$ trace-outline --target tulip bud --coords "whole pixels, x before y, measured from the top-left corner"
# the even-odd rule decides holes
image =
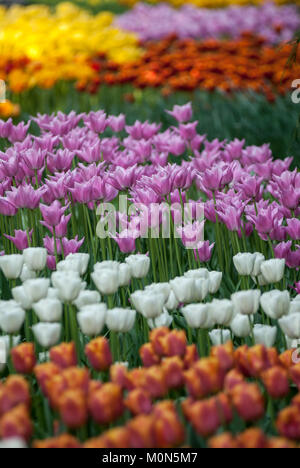
[[[283,259],[272,259],[267,261],[266,261],[261,264],[261,271],[264,278],[267,282],[268,284],[281,282],[280,281],[284,278],[285,264],[285,260]]]
[[[209,332],[209,336],[213,345],[214,346],[218,346],[223,344],[226,343],[231,340],[231,337],[230,330],[225,330],[227,329],[222,330],[220,329],[216,329]]]
[[[62,302],[70,303],[76,300],[81,290],[82,286],[81,280],[77,272],[69,271],[64,271],[62,272],[58,271],[53,273],[52,274],[51,279],[53,286],[57,289],[59,293],[59,297]]]
[[[93,340],[85,346],[85,353],[91,365],[95,370],[100,371],[104,371],[108,369],[112,363],[112,357],[109,345],[107,339],[103,337],[100,337]]]
[[[11,291],[14,299],[22,308],[26,310],[30,310],[32,307],[32,303],[29,296],[27,295],[24,287],[23,286],[20,286],[13,288]]]
[[[154,319],[148,319],[147,322],[151,330],[152,329],[163,327],[170,327],[173,321],[173,317],[169,314],[166,308],[164,308],[163,311],[163,313]]]
[[[253,271],[256,258],[256,254],[246,253],[239,253],[233,257],[233,258],[234,265],[239,275],[244,276],[249,276],[251,275]]]
[[[247,291],[242,291],[232,294],[231,298],[234,308],[234,312],[238,314],[249,315],[255,315],[258,311],[261,294],[260,290],[245,290]]]
[[[0,267],[5,277],[10,280],[16,279],[20,277],[22,271],[24,260],[23,255],[17,254],[13,254],[15,255],[5,255],[0,257]]]
[[[16,372],[23,374],[31,374],[36,363],[35,351],[33,343],[23,343],[18,346],[12,349],[11,354],[12,361]]]
[[[230,327],[234,336],[241,338],[245,338],[250,335],[251,331],[251,328],[248,316],[240,314],[237,314],[233,319],[230,325]]]
[[[29,270],[34,271],[41,271],[46,267],[47,259],[47,250],[44,248],[28,248],[23,251],[23,253],[24,261]]]
[[[98,390],[94,392],[89,396],[88,403],[89,410],[93,419],[99,424],[107,424],[112,422],[119,418],[122,414],[124,410],[122,392],[121,388],[117,385],[113,383],[106,383]]]
[[[191,303],[194,301],[195,293],[195,278],[178,277],[170,281],[170,284],[175,295],[175,296],[179,303]]]
[[[59,367],[63,369],[70,367],[77,366],[77,359],[75,345],[72,341],[71,343],[61,343],[61,344],[51,348],[50,353],[50,357],[51,361]]]
[[[216,271],[212,271],[210,272],[209,273],[209,292],[210,294],[214,294],[218,292],[220,288],[222,280],[223,274],[224,273]]]
[[[297,314],[293,314],[283,317],[279,320],[279,324],[282,330],[289,338],[294,339],[300,339],[300,314],[296,313]]]
[[[207,321],[208,312],[209,313],[210,313],[208,304],[191,304],[182,308],[181,311],[189,327],[199,329],[204,327]]]
[[[73,303],[77,308],[78,309],[82,309],[84,306],[97,304],[101,302],[101,297],[98,291],[82,290],[77,298]]]
[[[91,336],[96,336],[100,334],[105,324],[106,317],[107,315],[107,311],[106,304],[102,303],[94,304],[84,306],[77,314],[77,319],[81,330],[84,335]]]
[[[228,326],[230,324],[233,314],[233,305],[231,301],[226,299],[220,300],[214,299],[210,305],[209,306],[209,311],[208,313],[212,315],[213,319],[216,324],[224,326]]]
[[[277,320],[284,316],[289,314],[290,306],[290,296],[288,291],[273,290],[263,294],[260,301],[262,307],[266,315],[275,320]]]
[[[59,341],[61,334],[61,324],[57,323],[42,323],[42,322],[32,326],[32,330],[36,339],[41,346],[48,349],[53,346]]]
[[[7,305],[5,309],[1,308],[0,313],[0,327],[4,333],[13,334],[18,333],[22,326],[25,320],[25,313],[23,309],[18,305],[14,305],[13,303],[7,302]]]
[[[131,269],[129,265],[125,263],[121,263],[119,266],[119,285],[120,287],[124,287],[129,285],[131,281]]]
[[[264,384],[269,394],[273,398],[282,398],[288,395],[290,390],[288,374],[286,370],[279,366],[275,366],[263,372],[261,377]]]
[[[118,270],[108,269],[104,269],[100,270],[95,270],[91,275],[92,279],[100,293],[107,295],[111,295],[117,292],[119,285],[119,275]]]
[[[264,404],[264,400],[259,387],[256,383],[252,384],[244,383],[234,387],[231,393],[232,397],[232,402],[240,417],[245,421],[255,421],[259,419],[263,416],[265,411]]]
[[[254,253],[255,257],[254,266],[252,271],[251,276],[256,277],[258,277],[261,273],[261,266],[265,259],[264,255],[258,252]]]
[[[31,437],[33,429],[32,424],[30,418],[29,411],[26,405],[21,404],[12,409],[3,415],[0,421],[0,438],[4,439],[9,438],[16,437],[26,441],[29,441]]]
[[[276,341],[277,333],[277,328],[275,327],[270,327],[266,325],[255,324],[253,328],[254,339],[256,344],[261,344],[265,346],[267,348],[272,348],[274,345]]]
[[[136,255],[131,255],[126,258],[125,261],[129,266],[131,270],[131,274],[133,278],[142,279],[140,278],[145,278],[148,274],[150,266],[150,259],[149,257],[145,255],[138,254]]]
[[[73,429],[81,427],[86,423],[88,416],[86,399],[84,394],[82,390],[78,389],[71,389],[63,392],[60,399],[59,404],[59,410],[62,420],[66,426]]]
[[[49,299],[45,298],[33,305],[33,309],[36,314],[41,322],[60,322],[62,317],[63,308],[61,302],[57,299]]]
[[[50,283],[49,279],[43,278],[38,278],[36,279],[27,280],[27,281],[23,283],[24,290],[28,297],[31,301],[33,303],[37,302],[46,297]]]
[[[134,308],[146,318],[148,319],[152,319],[156,318],[162,314],[165,302],[165,297],[162,293],[154,295],[150,292],[144,291],[136,291],[129,296],[134,307]]]
[[[117,308],[112,309],[108,309],[106,319],[106,324],[109,330],[116,332],[122,333],[126,333],[130,331],[133,327],[135,322],[136,315],[136,311],[131,309]]]

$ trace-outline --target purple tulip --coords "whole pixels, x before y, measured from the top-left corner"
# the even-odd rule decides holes
[[[46,205],[40,204],[40,210],[42,214],[44,221],[49,225],[53,227],[57,226],[60,222],[63,215],[68,208],[68,206],[62,206],[61,203],[57,200],[55,200],[52,204],[48,206]]]
[[[21,251],[29,247],[28,238],[28,234],[30,241],[32,238],[33,229],[28,233],[26,231],[18,230],[14,230],[15,236],[11,236],[4,234],[5,237],[11,241],[15,245],[17,249]]]

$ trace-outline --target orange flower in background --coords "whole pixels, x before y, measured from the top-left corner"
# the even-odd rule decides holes
[[[37,365],[34,369],[34,373],[39,385],[44,393],[47,397],[47,382],[54,376],[60,374],[61,371],[59,367],[55,364],[51,362],[41,364]]]
[[[300,440],[300,409],[296,406],[291,406],[293,407],[288,407],[281,411],[278,416],[276,424],[277,429],[280,435],[289,439],[296,440]]]
[[[62,369],[75,366],[77,365],[77,359],[75,345],[72,341],[71,343],[63,343],[50,349],[50,358],[52,362]]]
[[[65,425],[71,428],[78,428],[82,426],[86,423],[88,417],[87,404],[86,397],[83,391],[78,389],[73,389],[64,391],[60,398],[59,403],[59,409],[61,418]]]
[[[102,336],[91,341],[86,345],[85,349],[85,353],[91,365],[95,370],[100,371],[107,371],[112,363],[112,357],[110,349],[108,340]]]
[[[22,404],[29,408],[31,400],[29,386],[26,380],[22,376],[16,375],[10,375],[7,379],[4,385],[0,385],[0,416],[10,410],[17,405]]]
[[[128,430],[125,428],[115,428],[108,431],[103,435],[95,438],[90,439],[84,443],[83,448],[92,448],[96,449],[105,448],[120,448],[118,449],[126,448],[130,448]]]
[[[22,404],[15,407],[3,415],[0,420],[0,437],[4,439],[14,437],[18,437],[25,440],[29,440],[31,436],[33,428],[28,409],[26,405]]]
[[[228,393],[229,392],[234,389],[234,387],[241,384],[245,382],[245,378],[244,377],[238,370],[234,369],[227,373],[227,374],[224,381],[224,391],[225,389]]]
[[[277,367],[273,367],[266,371],[262,373],[261,379],[264,384],[267,390],[269,395],[274,398],[282,398],[288,394],[290,390],[288,375],[288,371],[283,368],[278,366]]]
[[[162,367],[164,374],[164,376],[168,389],[182,387],[184,382],[183,371],[184,365],[182,361],[177,355],[173,357],[164,359],[162,363]]]
[[[123,389],[128,387],[129,383],[128,373],[128,369],[126,365],[118,363],[114,364],[110,367],[110,378],[111,382],[118,384]]]
[[[155,447],[155,442],[153,426],[154,421],[154,417],[151,415],[140,415],[129,422],[127,425],[130,441],[130,446],[133,448],[151,448]]]
[[[222,369],[226,372],[228,372],[234,365],[234,350],[233,343],[229,341],[225,345],[212,347],[211,352],[211,356],[217,358]]]
[[[152,366],[160,363],[160,356],[158,356],[155,352],[154,347],[152,343],[147,343],[141,347],[139,353],[144,367],[150,367]]]
[[[18,373],[25,374],[30,374],[32,373],[36,363],[36,359],[34,345],[33,343],[23,343],[11,349],[11,356],[14,368]]]
[[[214,449],[235,449],[239,448],[238,444],[233,435],[229,433],[223,433],[223,434],[213,437],[208,441],[209,448]]]
[[[132,414],[136,415],[143,414],[149,414],[152,409],[152,400],[150,394],[146,390],[140,389],[137,389],[130,391],[127,397],[124,401],[126,408],[130,410]]]
[[[186,347],[186,351],[184,356],[183,358],[184,368],[187,369],[193,366],[194,363],[198,361],[199,357],[197,346],[194,344]]]
[[[123,397],[121,388],[116,384],[108,383],[103,385],[100,389],[90,394],[88,400],[88,405],[90,413],[94,420],[99,424],[107,424],[114,421],[119,418],[122,414],[124,410]]]
[[[261,429],[257,428],[251,428],[238,436],[237,438],[237,442],[240,448],[249,449],[263,449],[267,447],[267,438]]]
[[[178,446],[184,442],[185,432],[184,428],[177,415],[175,408],[171,409],[173,410],[167,409],[162,412],[160,412],[159,416],[155,419],[155,409],[154,412],[154,435],[156,442],[156,447],[165,448],[170,448]]]
[[[81,448],[81,445],[79,441],[73,436],[69,434],[61,434],[60,436],[47,439],[43,440],[38,440],[34,442],[33,447],[39,449],[48,449],[53,448],[62,449]]]
[[[3,102],[0,102],[0,118],[5,119],[12,117],[16,117],[20,115],[20,106],[17,104],[15,104],[8,100],[7,100]]]
[[[265,409],[264,406],[264,400],[262,394],[258,385],[254,384],[243,383],[234,387],[231,393],[233,405],[242,419],[246,421],[255,421],[261,418],[264,414]]]
[[[164,349],[162,345],[162,341],[160,341],[170,333],[170,330],[166,327],[161,327],[155,329],[150,332],[150,343],[153,345],[154,351],[157,355],[162,356],[164,355]]]

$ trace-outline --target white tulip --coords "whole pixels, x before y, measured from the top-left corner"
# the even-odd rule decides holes
[[[171,290],[170,293],[168,300],[165,305],[165,307],[166,309],[171,311],[177,309],[179,304],[179,302],[176,297],[173,290]]]
[[[264,293],[261,297],[260,303],[262,308],[267,316],[275,320],[277,320],[283,316],[288,315],[290,308],[290,296],[288,291],[281,291],[276,289],[269,292]]]
[[[11,342],[11,338],[8,334],[4,336],[0,336],[0,372],[1,372],[5,369],[7,361],[7,358],[9,354],[10,350],[10,346],[14,347],[18,345],[20,342],[21,337],[19,336],[13,336],[12,339],[12,345]]]
[[[2,439],[0,443],[0,449],[26,449],[27,447],[25,442],[22,438],[16,437],[9,437],[11,438]]]
[[[163,294],[165,297],[165,302],[167,302],[169,298],[171,290],[171,287],[169,283],[153,283],[153,284],[146,286],[145,291],[151,292],[154,294]]]
[[[246,253],[239,253],[233,257],[233,258],[234,265],[239,275],[244,276],[249,276],[251,275],[254,268],[255,261],[256,257],[256,254]]]
[[[98,291],[95,291],[85,290],[80,292],[78,298],[72,303],[78,308],[76,309],[80,309],[87,305],[95,304],[100,303],[101,299],[101,297]]]
[[[201,278],[208,279],[209,277],[209,271],[205,268],[199,268],[201,269],[190,270],[184,273],[184,276],[188,278],[200,279]]]
[[[129,266],[125,263],[121,263],[119,266],[119,271],[118,269],[119,277],[119,285],[120,287],[124,287],[129,285],[131,281],[131,270]]]
[[[273,327],[259,324],[255,324],[253,328],[254,339],[256,344],[260,344],[263,345],[268,348],[273,347],[276,341],[277,333],[277,327]]]
[[[255,258],[253,269],[251,275],[251,276],[256,277],[260,275],[261,273],[261,266],[265,259],[264,255],[259,252],[256,252],[255,254],[254,252]]]
[[[293,313],[300,313],[300,300],[296,299],[295,298],[292,302],[291,300],[290,307],[290,311],[291,315]]]
[[[163,313],[163,309],[165,304],[165,295],[161,293],[155,295],[150,291],[135,291],[130,297],[133,307],[147,319],[155,319]]]
[[[56,288],[50,287],[49,287],[46,298],[51,299],[58,299],[59,297],[59,292]]]
[[[219,290],[221,285],[223,274],[224,273],[216,271],[213,271],[209,272],[209,293],[212,294],[216,294]]]
[[[13,334],[19,332],[24,322],[25,318],[25,312],[20,306],[10,305],[7,304],[7,306],[5,309],[1,309],[0,316],[0,327],[4,333]]]
[[[108,328],[112,331],[121,333],[125,333],[130,331],[133,327],[135,322],[136,316],[136,311],[131,309],[119,308],[114,308],[107,311],[106,324]]]
[[[294,299],[294,301],[300,302],[300,294],[298,294]]]
[[[131,271],[132,277],[135,278],[141,279],[146,277],[149,271],[150,265],[150,259],[148,256],[140,254],[136,254],[138,255],[131,255],[126,258],[125,261],[130,267]]]
[[[29,279],[33,279],[36,278],[36,273],[28,268],[26,264],[24,264],[22,270],[20,277],[20,279],[22,282],[22,283]]]
[[[11,255],[5,255],[0,257],[0,267],[4,275],[7,279],[16,279],[20,277],[22,271],[24,260],[23,255],[18,254],[15,254]]]
[[[24,261],[27,266],[29,270],[36,271],[41,271],[46,267],[47,259],[47,250],[44,248],[35,247],[37,248],[28,248],[23,251],[23,253]]]
[[[110,261],[105,261],[97,263],[94,266],[94,271],[96,272],[101,271],[106,269],[110,270],[114,270],[118,272],[119,270],[120,263],[116,261],[112,261],[108,260]]]
[[[166,308],[164,308],[163,311],[163,313],[156,318],[154,319],[148,319],[147,321],[150,328],[153,329],[162,327],[166,327],[169,328],[173,320],[173,318],[168,312]]]
[[[285,265],[285,259],[272,259],[266,261],[261,264],[261,271],[264,278],[269,284],[274,283],[280,282],[283,278],[284,277]]]
[[[82,288],[81,279],[78,272],[72,271],[59,271],[52,273],[51,278],[52,283],[54,287],[58,290],[59,295],[59,299],[63,302],[70,303],[74,301],[78,296]]]
[[[226,326],[231,322],[233,314],[233,305],[231,301],[226,299],[220,300],[214,299],[210,305],[209,303],[209,311],[213,318],[215,323],[219,325]]]
[[[77,317],[78,322],[82,333],[88,336],[96,336],[100,334],[104,327],[107,314],[107,309],[106,304],[102,303],[94,304],[86,305],[78,312]]]
[[[286,345],[287,343],[287,349],[298,349],[300,345],[300,339],[292,339],[285,335]]]
[[[260,290],[246,290],[244,291],[240,291],[236,293],[232,294],[231,298],[234,308],[234,313],[238,314],[249,315],[254,315],[258,312],[261,294]]]
[[[57,271],[64,272],[70,271],[75,272],[77,272],[80,276],[81,268],[81,263],[80,259],[76,258],[71,258],[68,260],[66,259],[59,262],[56,267]]]
[[[79,261],[79,274],[82,276],[86,273],[88,266],[90,258],[90,255],[86,253],[76,253],[72,254],[72,253],[66,257],[66,261],[68,262],[76,260],[74,261]]]
[[[194,296],[194,301],[199,302],[203,301],[207,296],[209,292],[209,289],[210,283],[209,279],[199,278],[200,279],[195,279]]]
[[[224,329],[225,330],[216,329],[209,332],[209,336],[213,346],[219,346],[226,343],[231,340],[231,335],[230,330]]]
[[[32,307],[32,302],[30,298],[27,294],[25,289],[24,286],[20,286],[16,287],[11,290],[12,294],[13,297],[16,302],[21,305],[22,308],[26,310],[30,310]]]
[[[33,309],[36,314],[41,322],[60,322],[62,318],[63,309],[62,304],[58,299],[50,299],[46,298],[41,300],[33,305]]]
[[[50,280],[45,278],[36,278],[38,279],[33,279],[25,281],[23,285],[25,291],[32,303],[37,302],[47,296],[48,290],[50,284]]]
[[[266,280],[262,274],[261,274],[257,276],[257,281],[260,287],[261,286],[265,286],[269,284]],[[251,278],[254,279],[254,280],[256,284],[256,278],[254,277]]]
[[[32,330],[35,337],[38,342],[42,347],[47,349],[57,344],[60,338],[61,334],[61,328],[62,330],[61,324],[57,323],[39,323],[32,326]]]
[[[203,328],[206,324],[209,311],[209,307],[208,304],[191,304],[182,308],[181,311],[189,327],[197,329]]]
[[[289,338],[294,339],[300,339],[300,314],[296,313],[295,314],[291,314],[287,316],[282,317],[279,321],[279,324],[282,330]]]
[[[98,270],[91,274],[92,279],[100,293],[106,295],[111,295],[117,292],[119,285],[119,275],[118,270],[111,269],[107,268],[107,269]]]
[[[195,292],[195,278],[177,277],[169,282],[175,295],[179,303],[190,303],[194,302]]]
[[[251,331],[251,326],[249,321],[249,317],[247,315],[237,314],[233,319],[231,322],[230,327],[232,331],[232,332],[235,336],[240,338],[244,338],[250,335]]]

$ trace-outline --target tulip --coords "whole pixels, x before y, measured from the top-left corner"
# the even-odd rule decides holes
[[[4,336],[0,336],[0,372],[1,372],[5,369],[7,361],[7,356],[9,355],[11,338],[8,334]],[[20,336],[13,336],[12,339],[12,347],[16,347],[19,343],[21,338]]]
[[[27,280],[36,278],[36,273],[33,271],[29,270],[26,264],[24,264],[22,270],[20,277],[20,279],[22,282],[23,283]]]
[[[0,267],[5,277],[10,280],[14,280],[20,277],[22,271],[24,260],[23,255],[16,254],[14,255],[5,255],[0,257]]]
[[[108,269],[110,268],[99,270],[95,270],[91,275],[92,279],[100,293],[106,295],[111,295],[117,292],[119,285],[119,275],[118,270]]]
[[[90,258],[90,255],[86,253],[76,253],[74,254],[70,253],[66,258],[67,263],[68,262],[74,260],[78,260],[79,262],[80,267],[79,268],[79,273],[81,276],[85,274],[87,270]]]
[[[131,281],[131,269],[129,265],[125,263],[121,263],[119,266],[119,285],[120,287],[124,287],[129,285]]]
[[[262,294],[260,301],[262,308],[267,316],[275,320],[277,320],[284,316],[289,314],[290,306],[290,296],[288,291],[271,290],[273,291]]]
[[[251,275],[253,271],[256,258],[256,254],[246,253],[239,253],[233,257],[233,258],[234,265],[239,275],[244,276],[249,276]]]
[[[170,281],[170,284],[177,300],[181,303],[191,303],[194,301],[195,293],[195,278],[178,277]]]
[[[207,321],[207,318],[209,311],[210,313],[208,304],[191,304],[182,308],[181,311],[189,327],[198,329],[203,328]]]
[[[32,326],[32,330],[37,341],[43,348],[49,348],[55,345],[59,341],[61,334],[61,328],[62,330],[61,324],[57,323],[39,323]]]
[[[75,429],[85,425],[88,417],[86,398],[83,391],[79,389],[75,388],[76,389],[69,389],[63,392],[59,401],[59,410],[61,418],[64,424],[69,428]]]
[[[169,314],[167,308],[163,308],[163,313],[154,319],[148,319],[147,322],[151,330],[152,329],[163,327],[170,327],[173,321],[173,317]]]
[[[18,437],[10,437],[6,439],[3,439],[0,443],[0,449],[26,449],[27,447],[26,443],[25,442],[22,438]]]
[[[49,279],[43,278],[36,278],[38,279],[33,279],[25,281],[23,284],[24,289],[28,297],[31,301],[32,303],[37,302],[42,299],[46,297],[50,283]]]
[[[250,335],[251,333],[251,326],[248,318],[246,315],[238,314],[233,318],[233,319],[230,325],[232,332],[235,336],[240,338],[244,338]]]
[[[50,287],[49,286],[46,298],[51,299],[58,299],[59,297],[59,293],[57,289]]]
[[[17,373],[24,374],[30,374],[32,373],[36,363],[35,349],[33,343],[23,343],[11,349],[11,356],[14,367]]]
[[[167,302],[169,298],[171,290],[171,287],[169,283],[153,283],[153,284],[146,286],[145,291],[153,293],[154,295],[159,294],[163,294],[165,297],[165,302]]]
[[[52,274],[51,279],[53,286],[57,289],[59,293],[59,297],[62,302],[70,303],[74,301],[78,296],[81,290],[82,285],[81,280],[77,272],[65,271],[62,272],[58,271],[53,273]]]
[[[253,326],[254,339],[256,344],[260,344],[265,346],[265,347],[269,348],[273,347],[276,341],[277,333],[277,329],[276,327],[266,326],[258,324],[257,324]]]
[[[132,277],[138,279],[145,278],[148,274],[150,266],[150,259],[149,257],[145,255],[138,254],[136,255],[131,255],[125,259],[125,262],[130,266]]]
[[[146,318],[149,319],[154,319],[162,314],[165,302],[165,295],[161,293],[155,295],[148,291],[136,291],[129,296],[134,307],[134,308]]]
[[[98,291],[82,290],[77,298],[73,303],[77,308],[78,309],[82,309],[84,306],[89,305],[96,304],[100,303],[101,299],[101,297]]]
[[[197,279],[197,278],[193,281],[195,281],[194,292],[194,301],[200,302],[204,300],[207,296],[209,292],[210,283],[209,279],[205,279],[203,278]]]
[[[130,331],[133,327],[135,322],[136,315],[136,311],[131,309],[117,308],[107,310],[106,324],[108,328],[112,331],[121,333],[125,333]]]
[[[279,320],[279,324],[282,330],[289,338],[294,339],[300,339],[300,314],[296,313],[287,316],[283,317]]]
[[[5,309],[1,308],[0,315],[0,327],[4,333],[13,334],[18,333],[22,326],[25,320],[25,312],[20,306],[7,303],[7,307]]]
[[[23,251],[23,255],[24,261],[29,270],[34,271],[41,271],[46,267],[47,257],[47,250],[43,248],[28,248]]]
[[[214,347],[215,346],[219,346],[231,340],[231,337],[230,330],[225,329],[223,330],[216,329],[209,332],[209,336]]]
[[[209,312],[212,316],[216,324],[226,326],[230,323],[233,315],[233,303],[229,300],[223,299],[225,300],[217,300],[215,298],[209,306]]]
[[[255,315],[259,308],[259,303],[261,294],[260,290],[245,290],[247,291],[242,291],[232,294],[231,298],[234,308],[234,312],[239,314],[248,315]]]
[[[210,272],[205,268],[199,268],[201,269],[190,270],[184,273],[184,277],[189,278],[199,279],[201,278],[208,279],[209,277]]]
[[[294,299],[294,300],[290,302],[290,309],[289,313],[293,314],[294,313],[300,313],[300,300],[298,299]]]
[[[33,309],[36,314],[41,322],[60,322],[61,320],[63,311],[62,304],[58,299],[50,299],[46,298],[41,300],[33,305]]]
[[[209,292],[210,294],[214,294],[218,292],[220,288],[222,280],[223,274],[224,273],[216,271],[212,271],[210,272],[209,273]]]
[[[283,259],[273,259],[266,261],[261,264],[261,271],[264,278],[269,284],[273,283],[277,283],[281,281],[282,280],[284,276],[285,266],[285,260]]]
[[[165,308],[170,311],[176,310],[179,304],[179,302],[176,297],[173,290],[171,290],[168,300],[165,305]]]
[[[264,255],[258,252],[254,253],[255,257],[254,266],[252,271],[251,276],[256,277],[260,275],[261,273],[261,266],[265,259]]]
[[[14,299],[22,308],[26,310],[30,310],[32,307],[32,302],[30,298],[26,293],[24,286],[20,286],[13,288],[11,291]]]
[[[108,370],[112,363],[112,357],[110,349],[108,340],[104,337],[96,338],[86,345],[85,349],[85,353],[91,365],[95,370],[99,371],[103,371]]]
[[[62,369],[66,369],[77,365],[77,361],[76,350],[74,342],[69,343],[62,343],[50,349],[50,356],[51,362],[55,364]]]
[[[88,336],[96,336],[100,334],[105,324],[107,312],[106,304],[98,303],[96,304],[84,305],[80,310],[77,315],[77,319],[82,333]]]

